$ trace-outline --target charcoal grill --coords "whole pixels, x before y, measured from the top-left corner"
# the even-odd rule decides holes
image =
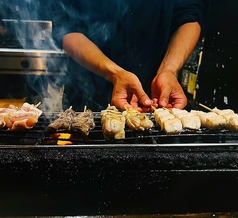
[[[71,139],[72,145],[57,145],[57,138],[51,133],[46,130],[49,123],[57,117],[58,113],[43,113],[35,127],[29,130],[17,132],[10,132],[5,129],[0,129],[0,173],[1,177],[0,184],[1,193],[0,202],[0,216],[69,216],[121,215],[172,214],[231,212],[237,211],[238,195],[237,181],[238,175],[238,134],[223,130],[210,131],[203,129],[194,132],[186,130],[179,135],[165,135],[157,125],[150,130],[142,132],[133,131],[126,128],[126,139],[106,141],[102,133],[99,113],[95,113],[96,128],[91,131],[87,140],[75,137]],[[74,132],[66,132],[72,134],[78,134]]]
[[[188,147],[205,146],[228,146],[237,145],[238,141],[238,133],[233,133],[226,129],[210,130],[203,128],[199,130],[183,130],[181,134],[170,135],[166,135],[155,122],[151,114],[147,114],[154,123],[154,126],[151,130],[139,131],[130,130],[127,126],[125,130],[127,136],[123,139],[111,140],[106,140],[103,135],[101,121],[100,113],[94,113],[95,123],[95,129],[91,130],[87,138],[82,138],[80,134],[75,131],[68,131],[60,130],[56,133],[63,133],[73,135],[70,138],[62,136],[59,139],[55,134],[55,132],[51,132],[46,129],[49,123],[57,118],[59,113],[46,113],[40,117],[39,122],[35,125],[33,129],[17,132],[8,131],[6,128],[2,129],[0,133],[0,144],[5,145],[35,145],[33,146],[51,145],[55,146],[59,140],[74,145],[84,147],[83,145],[92,147],[119,147],[134,147],[132,146],[138,147],[145,146],[149,147],[184,146]]]

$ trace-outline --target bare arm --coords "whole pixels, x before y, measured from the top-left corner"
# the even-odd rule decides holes
[[[112,82],[114,77],[117,72],[123,71],[123,69],[117,65],[103,54],[101,50],[84,35],[80,33],[70,33],[65,36],[63,40],[63,47],[66,52],[78,63],[82,66],[91,71],[99,75]]]
[[[157,74],[152,83],[152,97],[159,99],[159,106],[164,107],[172,107],[183,108],[187,105],[187,100],[185,95],[180,85],[177,80],[177,74],[187,59],[194,49],[197,43],[200,36],[201,28],[197,22],[187,23],[183,25],[176,31],[171,40],[164,58],[157,72]]]
[[[80,33],[70,33],[65,36],[63,40],[63,47],[66,52],[78,63],[82,66],[94,73],[98,75],[103,77],[114,84],[112,99],[112,103],[120,109],[122,110],[126,108],[135,108],[141,111],[148,111],[152,103],[149,97],[145,93],[139,80],[136,75],[132,73],[127,71],[119,66],[107,57],[103,53],[97,46],[84,35]],[[140,102],[141,106],[138,104]]]

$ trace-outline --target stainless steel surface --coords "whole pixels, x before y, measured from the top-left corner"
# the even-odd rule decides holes
[[[27,74],[36,75],[50,75],[56,73],[61,74],[65,74],[67,57],[66,53],[62,50],[46,50],[24,49],[18,49],[0,48],[0,74],[16,74],[23,75]]]
[[[10,48],[29,48],[27,49],[44,47],[49,44],[51,38],[52,40],[52,21],[36,20],[26,20],[6,19],[2,19],[1,23],[3,28],[1,38],[0,47],[5,48],[5,47]]]
[[[52,37],[52,21],[36,20],[24,20],[6,19],[2,19],[1,25],[2,31],[0,43],[0,74],[25,75],[50,75],[55,73],[60,74],[64,74],[66,69],[66,62],[67,56],[65,52],[57,48]]]

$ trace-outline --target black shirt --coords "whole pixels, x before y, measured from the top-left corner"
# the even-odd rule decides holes
[[[122,0],[63,0],[59,2],[54,1],[53,33],[56,41],[61,48],[62,44],[62,39],[67,33],[74,32],[82,32],[91,40],[111,59],[123,68],[136,74],[139,78],[147,94],[150,95],[150,87],[151,81],[155,75],[165,53],[169,41],[172,35],[177,28],[187,22],[199,22],[202,26],[204,22],[203,17],[203,9],[204,5],[202,0]],[[100,110],[106,107],[111,98],[112,85],[104,79],[89,72],[75,63],[72,61],[69,65],[68,87],[71,94],[67,94],[71,105],[74,104],[80,110],[86,104],[94,110]]]

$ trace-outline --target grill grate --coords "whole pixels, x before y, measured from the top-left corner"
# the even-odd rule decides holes
[[[218,130],[214,130],[202,129],[198,131],[184,130],[181,134],[177,135],[167,135],[162,131],[161,131],[160,127],[155,125],[151,130],[143,131],[133,131],[126,127],[125,131],[126,135],[125,139],[113,140],[105,140],[103,136],[101,122],[100,117],[100,113],[96,112],[95,115],[95,122],[96,126],[90,133],[88,137],[83,139],[79,133],[72,131],[62,131],[58,133],[64,134],[60,140],[60,141],[74,145],[87,145],[130,144],[187,144],[196,143],[200,144],[204,143],[208,144],[217,143],[238,143],[238,133],[233,133],[228,131],[224,129]],[[9,131],[4,128],[0,130],[0,144],[3,145],[57,145],[59,139],[54,132],[47,132],[47,127],[49,123],[53,120],[57,118],[58,113],[44,113],[39,119],[39,121],[33,129],[26,130],[22,131],[14,132]],[[152,121],[154,121],[152,117]]]

